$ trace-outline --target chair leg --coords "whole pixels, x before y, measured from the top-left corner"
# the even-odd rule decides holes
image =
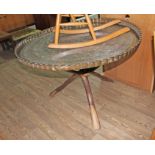
[[[93,124],[94,129],[99,129],[100,128],[100,124],[98,116],[96,110],[93,98],[92,92],[90,86],[89,79],[88,81],[88,76],[86,75],[81,75],[81,78],[85,89],[89,105],[91,116],[92,122],[92,126]]]
[[[96,34],[95,34],[93,26],[88,14],[85,14],[85,17],[88,24],[89,30],[91,34],[93,39],[96,40]]]
[[[56,22],[55,31],[54,43],[57,44],[58,44],[59,40],[60,28],[61,19],[61,15],[59,14],[57,14]]]
[[[73,14],[69,14],[70,18],[71,18],[72,22],[76,22],[76,19]]]
[[[49,96],[53,97],[59,92],[65,88],[67,86],[74,80],[79,76],[76,74],[74,74],[66,80],[63,84],[50,93]]]

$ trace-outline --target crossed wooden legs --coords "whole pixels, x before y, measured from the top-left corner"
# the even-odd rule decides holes
[[[77,78],[80,77],[82,80],[86,93],[87,97],[90,110],[91,117],[92,121],[92,126],[93,124],[94,129],[98,129],[100,128],[100,124],[98,116],[96,110],[93,98],[93,96],[90,85],[88,78],[88,73],[76,73],[74,72],[64,83],[49,94],[52,98],[53,97],[59,92],[62,90]],[[106,81],[108,81],[113,82],[107,78],[106,79],[103,75],[102,77],[99,73],[92,71],[94,72],[90,72],[91,74],[96,76]]]

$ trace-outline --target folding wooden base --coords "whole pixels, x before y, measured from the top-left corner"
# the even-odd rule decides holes
[[[98,129],[100,128],[100,124],[98,116],[96,110],[94,102],[92,93],[90,85],[88,78],[88,75],[92,74],[93,75],[105,81],[112,82],[113,82],[113,81],[105,77],[94,71],[97,68],[93,68],[89,69],[86,69],[78,71],[70,71],[73,73],[64,83],[49,94],[52,98],[53,97],[59,92],[62,90],[77,78],[80,77],[82,80],[86,93],[87,97],[90,110],[91,117],[92,121],[92,124],[94,129]]]

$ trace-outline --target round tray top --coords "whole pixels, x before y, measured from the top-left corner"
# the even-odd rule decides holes
[[[47,29],[39,33],[24,40],[17,45],[15,49],[15,53],[20,62],[29,66],[36,68],[47,70],[58,71],[63,70],[67,71],[72,70],[77,70],[95,67],[98,67],[102,65],[106,65],[120,60],[125,58],[129,58],[137,49],[141,41],[141,33],[139,29],[134,25],[130,23],[125,21],[121,21],[120,23],[104,29],[97,31],[96,32],[97,37],[101,37],[111,33],[117,30],[127,26],[131,29],[130,31],[106,42],[92,46],[80,48],[72,49],[54,49],[48,48],[48,44],[52,42],[54,34],[52,28]],[[60,38],[60,42],[67,43],[71,43],[80,42],[92,39],[89,33],[80,34],[72,35],[61,34]],[[93,20],[93,25],[96,26],[106,23],[111,20],[103,18],[99,19]]]

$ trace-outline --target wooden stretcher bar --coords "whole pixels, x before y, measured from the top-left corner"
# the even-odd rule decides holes
[[[60,26],[74,26],[85,25],[89,25],[85,22],[70,22],[68,23],[61,23]]]

